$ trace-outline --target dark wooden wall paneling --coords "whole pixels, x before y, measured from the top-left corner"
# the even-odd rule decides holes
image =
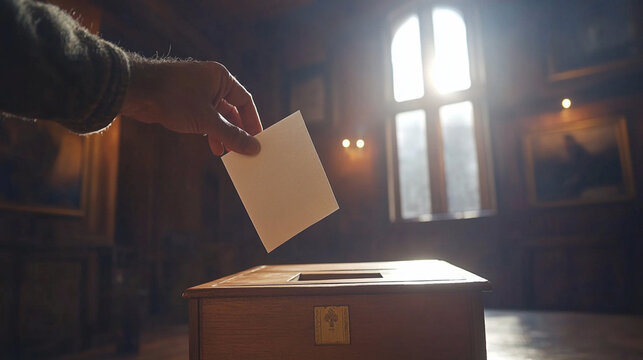
[[[98,337],[107,337],[110,330],[111,270],[111,247],[113,239],[114,205],[118,152],[119,125],[117,121],[109,130],[98,136],[89,136],[82,139],[90,147],[83,165],[88,167],[86,207],[82,216],[70,216],[59,213],[43,213],[31,210],[19,211],[9,208],[0,210],[0,319],[0,348],[3,358],[38,358],[79,350],[97,342]],[[67,10],[74,9],[74,16],[91,31],[98,32],[101,21],[101,8],[84,0],[58,0],[53,2]],[[36,147],[42,144],[32,144]]]
[[[326,128],[310,130],[338,199],[340,211],[294,239],[268,257],[257,254],[257,261],[345,261],[441,257],[488,277],[495,283],[495,291],[487,299],[492,306],[608,311],[641,310],[641,279],[636,275],[640,270],[640,196],[629,202],[553,208],[535,208],[528,205],[521,142],[526,129],[542,122],[589,118],[612,114],[625,114],[627,118],[637,189],[641,184],[640,163],[642,151],[636,139],[640,137],[640,71],[561,82],[548,82],[546,72],[546,39],[542,27],[549,15],[541,5],[525,2],[488,2],[481,8],[481,18],[487,76],[490,128],[498,202],[498,215],[484,218],[412,224],[390,224],[387,212],[383,96],[383,19],[386,7],[360,11],[336,4],[325,12],[314,5],[289,16],[278,27],[284,31],[262,36],[262,41],[275,41],[282,55],[279,59],[283,82],[288,71],[321,62],[330,65],[333,115]],[[367,150],[358,155],[347,155],[338,145],[342,137],[353,137],[357,132],[367,140]],[[559,103],[564,95],[574,98],[574,108],[562,114]],[[260,91],[255,98],[275,96]],[[233,190],[224,180],[224,191]],[[254,235],[243,242],[257,241]],[[330,251],[323,253],[323,245]]]
[[[174,56],[221,61],[252,91],[266,127],[286,116],[284,83],[293,71],[320,63],[329,70],[331,113],[325,124],[309,130],[339,202],[340,210],[299,235],[270,254],[266,254],[219,159],[212,157],[203,137],[174,134],[162,128],[123,118],[121,131],[116,224],[113,248],[87,250],[80,238],[69,240],[64,234],[82,231],[67,219],[3,212],[0,225],[6,235],[0,238],[0,314],[9,326],[0,326],[1,348],[10,348],[27,338],[12,330],[20,327],[19,309],[44,307],[20,298],[33,299],[23,281],[31,277],[43,283],[55,296],[55,284],[70,287],[70,302],[54,302],[49,313],[62,315],[80,298],[78,321],[65,325],[73,335],[55,343],[54,352],[86,347],[85,330],[116,328],[122,347],[137,336],[142,320],[152,316],[179,322],[187,321],[187,304],[179,297],[184,288],[259,264],[441,258],[491,279],[495,291],[486,297],[489,306],[629,312],[643,310],[643,253],[641,216],[643,204],[640,195],[628,202],[537,209],[528,205],[521,148],[521,136],[528,127],[560,118],[559,99],[570,95],[575,105],[564,116],[579,119],[615,113],[627,115],[635,182],[639,195],[643,190],[643,120],[641,73],[635,72],[553,83],[546,80],[546,48],[542,30],[549,14],[533,1],[485,1],[480,13],[486,67],[490,130],[498,206],[497,215],[475,219],[438,221],[426,223],[390,223],[388,218],[384,104],[385,65],[384,20],[392,1],[316,1],[265,16],[256,12],[251,19],[239,19],[234,11],[218,13],[209,6],[206,12],[184,2],[103,3],[103,35],[129,49],[150,56],[169,53]],[[366,139],[364,152],[347,152],[339,146],[342,137]],[[37,278],[53,269],[73,274],[65,278]],[[59,252],[62,245],[74,247],[74,251]]]
[[[265,126],[269,126],[285,115],[283,85],[291,71],[322,62],[330,69],[332,115],[325,126],[311,129],[311,135],[342,209],[269,254],[265,253],[237,195],[219,160],[210,156],[204,139],[172,133],[126,119],[123,123],[117,241],[135,254],[137,288],[144,289],[147,308],[140,311],[181,319],[187,318],[187,306],[178,298],[182,288],[263,263],[388,260],[428,257],[443,258],[488,278],[496,285],[486,302],[497,307],[566,309],[601,311],[641,311],[643,298],[641,272],[641,196],[630,202],[542,209],[528,206],[520,140],[525,127],[558,115],[560,97],[571,96],[575,102],[570,114],[598,114],[620,112],[627,114],[637,189],[641,189],[643,148],[635,139],[641,137],[640,72],[603,78],[553,83],[546,81],[546,62],[542,26],[549,15],[533,1],[486,1],[481,11],[491,139],[498,204],[497,215],[476,219],[393,225],[388,220],[383,99],[384,65],[383,20],[391,2],[316,2],[273,17],[235,23],[234,19],[194,18],[194,26],[208,35],[212,51],[194,56],[196,46],[161,40],[144,45],[126,36],[134,23],[146,35],[145,27],[131,19],[124,26],[118,16],[106,17],[105,35],[147,55],[162,52],[171,42],[174,55],[218,60],[225,64],[254,95]],[[343,137],[363,136],[367,144],[364,152],[348,154],[338,145]]]

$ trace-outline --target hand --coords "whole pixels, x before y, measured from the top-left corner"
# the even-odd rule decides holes
[[[260,149],[259,143],[253,136],[262,131],[261,122],[251,95],[228,71],[223,65],[215,62],[180,61],[160,61],[144,59],[136,55],[131,55],[131,81],[125,97],[122,114],[145,123],[158,123],[170,130],[181,133],[190,133],[207,135],[211,152],[219,157],[226,149],[249,155],[257,154]]]

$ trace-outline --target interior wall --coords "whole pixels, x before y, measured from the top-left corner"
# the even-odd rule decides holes
[[[10,136],[3,136],[1,163],[3,187],[12,189],[15,199],[2,197],[0,209],[0,341],[0,352],[7,358],[37,358],[77,351],[87,347],[110,332],[111,300],[111,277],[113,233],[120,122],[116,120],[109,129],[98,135],[79,137],[57,125],[46,122],[29,123],[3,117],[0,121]],[[101,7],[83,0],[52,0],[51,2],[70,12],[87,28],[94,33],[98,32],[102,18]],[[6,185],[17,180],[21,186]],[[78,199],[77,203],[68,201],[70,197]]]
[[[281,75],[263,92],[255,92],[255,98],[272,98],[291,71],[320,63],[330,68],[332,115],[324,126],[309,129],[339,202],[340,210],[287,243],[268,256],[258,255],[255,259],[261,263],[282,262],[396,260],[428,257],[445,259],[488,278],[494,283],[494,292],[487,296],[488,306],[500,307],[601,311],[641,311],[640,291],[641,227],[637,221],[641,206],[641,196],[625,202],[543,208],[528,205],[521,139],[529,128],[540,125],[619,114],[627,116],[636,188],[641,186],[640,162],[641,152],[636,140],[640,135],[640,80],[638,69],[601,76],[554,82],[547,79],[547,39],[542,27],[552,19],[546,6],[527,1],[509,3],[498,1],[481,6],[480,19],[487,83],[489,130],[498,205],[497,215],[475,219],[436,221],[424,223],[391,223],[388,218],[386,167],[384,92],[385,57],[384,26],[391,4],[373,2],[323,7],[315,4],[276,21],[276,32],[261,32],[261,42],[275,42],[271,49],[278,49]],[[365,137],[367,147],[362,153],[347,152],[339,146],[341,138]],[[564,97],[575,99],[573,108],[562,112],[559,101]],[[250,228],[248,243],[258,241]]]
[[[101,18],[101,35],[130,50],[146,55],[222,61],[253,94],[265,128],[287,115],[287,81],[302,69],[320,65],[326,71],[330,97],[327,119],[309,130],[341,209],[267,255],[219,159],[211,155],[204,137],[172,133],[160,127],[122,118],[120,125],[120,140],[104,146],[119,146],[105,159],[108,167],[118,165],[115,224],[112,235],[99,237],[83,222],[71,217],[4,210],[0,213],[0,312],[0,349],[11,355],[28,348],[34,356],[74,351],[116,339],[121,349],[134,349],[142,326],[154,319],[187,322],[187,303],[179,296],[185,288],[261,264],[396,260],[439,257],[491,280],[495,290],[485,297],[489,307],[622,312],[643,312],[643,228],[641,224],[643,179],[643,91],[640,66],[598,76],[559,81],[547,80],[547,40],[543,29],[550,25],[551,13],[534,1],[486,1],[480,4],[480,35],[483,41],[490,140],[497,197],[497,214],[480,218],[412,223],[391,223],[388,212],[385,128],[386,18],[399,2],[363,0],[345,1],[315,1],[266,16],[243,17],[244,12],[210,12],[179,2],[148,1],[138,2],[107,1],[87,11]],[[528,205],[521,137],[533,127],[615,114],[626,116],[636,196],[629,201],[543,208]],[[341,148],[340,141],[345,138],[365,138],[366,146],[361,152]],[[560,98],[573,98],[573,109],[560,111]],[[110,225],[96,221],[101,232]]]
[[[123,124],[117,242],[133,254],[137,288],[143,292],[145,308],[136,310],[144,314],[162,314],[182,322],[187,318],[185,303],[178,296],[184,288],[259,264],[342,261],[369,261],[426,258],[441,258],[490,279],[495,290],[485,298],[489,306],[497,307],[629,312],[642,310],[641,252],[640,195],[628,202],[546,208],[528,206],[521,143],[525,129],[532,125],[560,118],[560,97],[573,97],[575,106],[564,115],[573,118],[615,113],[627,114],[630,139],[641,137],[640,80],[636,71],[604,78],[551,83],[546,77],[545,43],[541,29],[547,18],[547,11],[530,1],[486,1],[480,12],[484,59],[486,64],[489,127],[498,205],[496,215],[474,219],[437,221],[422,223],[391,223],[388,216],[384,101],[385,47],[383,29],[391,2],[316,2],[277,16],[238,26],[219,25],[211,39],[213,58],[225,64],[254,95],[265,128],[286,115],[284,84],[293,72],[319,63],[328,68],[331,115],[322,126],[310,127],[310,132],[341,209],[267,255],[220,161],[210,156],[205,140],[175,133],[126,120]],[[634,139],[630,146],[637,189],[641,189],[641,147]],[[363,152],[347,152],[339,145],[342,138],[359,136],[367,141]],[[190,51],[175,43],[171,50],[178,56],[189,56]],[[119,39],[119,30],[114,26],[105,34]]]

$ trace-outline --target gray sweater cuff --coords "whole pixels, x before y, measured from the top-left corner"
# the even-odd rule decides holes
[[[122,50],[114,45],[106,41],[100,40],[101,44],[99,47],[106,56],[104,60],[108,63],[109,73],[109,77],[101,91],[100,100],[84,120],[76,123],[72,122],[62,122],[66,127],[75,132],[85,134],[102,130],[111,124],[111,123],[118,114],[123,104],[130,78],[130,67],[127,54]]]

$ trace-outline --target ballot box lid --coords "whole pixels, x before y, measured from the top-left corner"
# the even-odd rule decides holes
[[[218,297],[310,295],[328,295],[418,291],[468,290],[487,291],[492,287],[487,280],[444,261],[438,260],[413,260],[408,261],[345,263],[274,265],[262,265],[210,282],[187,289],[183,294],[184,298]]]

